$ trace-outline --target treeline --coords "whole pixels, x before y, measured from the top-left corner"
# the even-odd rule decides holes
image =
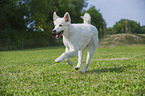
[[[72,23],[82,23],[83,21],[80,17],[86,12],[90,13],[90,14],[92,18],[92,24],[96,26],[98,28],[99,32],[99,37],[101,38],[103,37],[105,33],[106,25],[105,21],[102,17],[102,14],[101,14],[98,9],[97,11],[94,6],[87,10],[83,10],[84,7],[87,7],[87,3],[86,0],[1,0],[0,3],[1,8],[0,9],[0,50],[3,49],[19,49],[35,47],[50,46],[61,45],[62,44],[61,40],[56,40],[54,36],[50,33],[52,33],[53,25],[52,16],[53,12],[57,12],[58,15],[62,17],[66,13],[64,12],[69,12],[71,16]]]
[[[109,34],[117,34],[124,33],[139,34],[145,34],[145,26],[140,26],[140,23],[137,23],[136,21],[125,19],[121,19],[120,21],[116,22],[116,24],[111,28],[107,28],[106,32]]]

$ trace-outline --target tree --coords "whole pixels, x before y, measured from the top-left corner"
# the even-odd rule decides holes
[[[145,26],[141,26],[139,32],[139,34],[145,34]]]
[[[22,4],[22,2],[18,2],[18,0],[2,0],[0,4],[1,8],[0,13],[1,13],[0,16],[1,17],[0,20],[0,30],[7,29],[11,29],[24,30],[26,28],[25,24],[24,15],[26,15],[27,8],[26,8],[25,4]]]
[[[140,24],[132,20],[124,19],[119,20],[121,21],[116,22],[116,23],[113,27],[111,32],[115,34],[122,33],[139,33],[140,25]]]
[[[33,22],[32,26],[37,29],[38,27],[38,26],[42,25],[42,26],[44,30],[48,28],[48,26],[53,26],[52,16],[53,12],[58,12],[56,13],[60,16],[62,16],[66,13],[64,12],[69,12],[72,18],[71,17],[72,21],[72,22],[76,22],[80,21],[81,12],[82,8],[86,6],[85,0],[28,0],[27,4],[28,6],[28,10],[29,14],[26,19],[27,19],[27,24],[31,24],[29,23]]]
[[[97,30],[98,28],[99,34],[99,38],[103,38],[105,34],[106,26],[105,20],[103,19],[102,14],[98,11],[100,10],[96,10],[95,7],[96,6],[93,6],[87,10],[84,10],[84,11],[82,15],[86,14],[84,13],[89,13],[91,16],[91,24],[95,26],[96,26]]]
[[[1,0],[0,3],[1,8],[0,9],[0,39],[4,39],[2,42],[4,43],[10,40],[11,40],[17,43],[18,42],[24,41],[25,37],[27,39],[43,39],[47,38],[51,44],[54,44],[54,39],[51,33],[52,32],[53,24],[53,20],[52,15],[53,17],[53,12],[58,12],[56,13],[60,16],[62,16],[66,13],[64,12],[69,12],[71,15],[72,22],[78,22],[82,20],[80,18],[82,9],[88,4],[84,2],[87,0]],[[43,29],[43,32],[41,31],[42,32],[39,31]]]
[[[63,15],[64,17],[65,12],[69,12],[72,18],[71,17],[71,21],[77,23],[75,22],[80,22],[81,20],[80,21],[81,12],[84,6],[85,8],[87,5],[86,1],[85,3],[86,0],[51,0],[48,2],[52,2],[50,4],[51,7],[49,8],[53,10],[52,11],[50,15],[52,15],[53,12],[57,12],[58,15],[62,17]],[[52,21],[52,18],[53,17],[49,18],[49,22],[51,18]]]

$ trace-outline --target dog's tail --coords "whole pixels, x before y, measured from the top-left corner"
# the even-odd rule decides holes
[[[90,24],[91,18],[90,14],[89,13],[85,13],[85,15],[80,17],[84,20],[84,24]]]

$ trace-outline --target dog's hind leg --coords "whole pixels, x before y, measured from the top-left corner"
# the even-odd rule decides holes
[[[97,46],[97,44],[91,44],[90,42],[90,45],[88,47],[87,57],[85,66],[84,67],[81,71],[82,72],[86,72],[87,69],[89,65],[94,53]]]
[[[83,55],[85,51],[86,48],[83,49],[78,52],[78,63],[76,67],[75,68],[74,66],[75,70],[79,70],[83,61]]]
[[[69,59],[65,59],[66,63],[70,65],[71,66],[73,66],[73,62]]]

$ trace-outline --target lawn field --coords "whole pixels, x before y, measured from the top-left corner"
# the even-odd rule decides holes
[[[66,64],[66,62],[64,61],[60,63],[55,63],[54,60],[60,55],[64,52],[65,48],[63,47],[57,47],[43,48],[15,51],[1,51],[0,54],[0,96],[17,96],[15,95],[22,96],[62,96],[145,96],[145,45],[137,45],[135,46],[122,46],[106,48],[97,48],[86,73],[80,73],[81,70],[77,71],[72,67]],[[77,57],[72,59],[75,67],[77,63]],[[84,55],[84,62],[85,64],[86,53]],[[82,70],[84,63],[81,68]]]

